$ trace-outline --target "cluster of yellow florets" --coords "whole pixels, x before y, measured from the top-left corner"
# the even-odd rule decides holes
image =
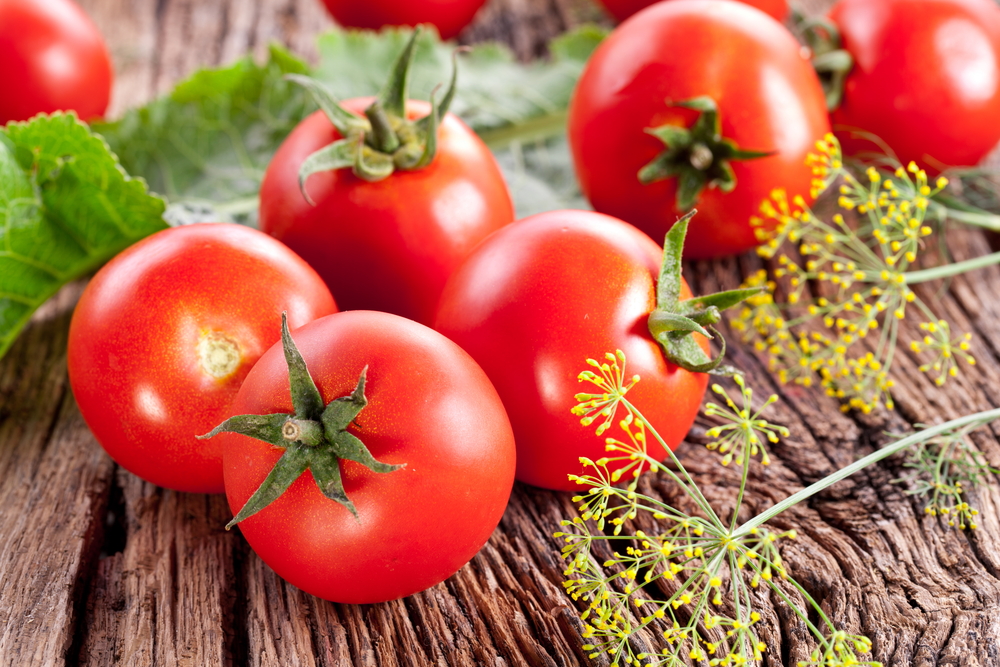
[[[911,349],[915,352],[931,351],[935,355],[932,361],[920,366],[919,370],[923,372],[933,372],[937,374],[933,381],[939,386],[943,385],[949,377],[954,377],[958,375],[958,361],[963,360],[970,365],[975,365],[975,358],[969,353],[971,336],[967,333],[956,338],[951,338],[950,327],[947,321],[924,322],[919,326],[926,334],[922,341],[911,341]]]
[[[819,195],[827,190],[831,183],[835,182],[843,170],[843,161],[839,142],[832,133],[827,133],[823,139],[816,142],[815,151],[807,155],[806,162],[807,166],[811,167],[813,177],[811,182],[810,195],[812,199],[816,199]]]
[[[777,401],[777,395],[770,395],[758,410],[753,411],[752,404],[753,391],[738,374],[733,378],[741,391],[742,405],[738,406],[722,386],[713,383],[712,391],[724,398],[728,409],[722,407],[714,403],[707,403],[704,412],[706,416],[721,417],[725,423],[706,430],[706,436],[713,439],[706,447],[723,455],[722,465],[727,466],[734,460],[745,465],[749,463],[749,458],[759,456],[762,465],[768,465],[770,461],[764,442],[777,443],[780,436],[786,437],[790,434],[786,427],[773,425],[761,417],[761,413],[770,405]]]
[[[625,376],[625,358],[622,350],[617,350],[615,354],[607,353],[605,362],[601,363],[593,359],[587,359],[587,364],[597,369],[598,373],[588,370],[579,373],[578,381],[594,384],[601,393],[580,393],[574,397],[579,403],[570,410],[573,414],[581,417],[581,423],[585,426],[589,426],[596,420],[601,419],[596,431],[597,435],[603,434],[613,422],[619,404],[626,394],[639,380],[639,375],[634,375],[626,383]]]
[[[890,371],[899,324],[913,305],[927,321],[925,342],[910,345],[914,352],[933,351],[937,357],[920,370],[935,373],[938,385],[957,372],[956,357],[972,363],[968,336],[955,340],[939,335],[943,327],[909,286],[907,270],[916,261],[925,238],[934,230],[924,222],[931,198],[948,184],[943,177],[931,185],[925,172],[912,163],[889,174],[870,167],[861,180],[844,168],[837,140],[832,135],[817,144],[817,152],[808,158],[814,174],[813,195],[840,181],[839,206],[851,215],[837,213],[828,221],[815,216],[800,196],[790,198],[783,190],[775,190],[760,208],[761,216],[751,221],[765,243],[758,251],[763,258],[778,258],[770,280],[764,271],[746,280],[745,286],[767,285],[768,291],[748,301],[732,324],[761,351],[767,351],[772,369],[782,382],[793,382],[808,386],[817,382],[849,408],[869,412],[883,404],[892,407]],[[852,353],[860,341],[873,334],[878,336],[877,352]],[[778,251],[791,243],[799,258]],[[775,298],[783,293],[784,304]]]
[[[680,667],[704,661],[711,667],[735,667],[760,662],[767,647],[757,634],[762,615],[755,610],[755,589],[763,587],[784,596],[785,588],[777,582],[789,576],[776,544],[783,539],[795,539],[795,531],[773,532],[753,520],[742,525],[718,517],[676,457],[668,465],[651,459],[645,449],[646,435],[662,443],[662,439],[622,393],[625,359],[621,353],[607,356],[608,365],[587,361],[601,372],[588,371],[582,378],[600,388],[602,393],[580,395],[588,411],[605,409],[615,394],[626,415],[616,423],[626,435],[622,440],[607,438],[608,451],[640,461],[668,476],[699,509],[693,514],[639,492],[634,481],[624,488],[615,485],[618,476],[608,468],[622,459],[614,456],[582,461],[588,472],[575,479],[589,489],[573,498],[581,514],[563,522],[554,537],[562,541],[561,556],[566,563],[564,586],[569,596],[582,604],[584,649],[592,659],[608,655],[612,667]],[[774,441],[788,432],[761,419],[760,414],[775,398],[769,398],[756,412],[751,407],[753,393],[740,376],[733,378],[742,393],[741,405],[719,386],[712,389],[725,398],[727,408],[715,406],[708,412],[726,422],[708,429],[710,437],[723,438],[713,446],[725,454],[741,453],[740,462],[746,465],[754,454],[766,459],[763,441]],[[822,622],[823,632],[834,631],[820,606],[809,600]],[[810,621],[809,626],[824,650],[829,641]],[[662,636],[662,648],[652,652],[648,646]],[[795,613],[806,621],[806,612],[795,608]],[[613,535],[606,532],[605,525],[614,525]],[[745,466],[742,483],[746,484],[748,471]],[[732,515],[739,516],[739,499]],[[620,534],[631,525],[633,534]]]
[[[751,588],[788,575],[775,545],[780,538],[795,539],[795,531],[776,533],[757,528],[738,538],[704,520],[683,515],[670,507],[661,512],[649,510],[665,529],[654,536],[637,529],[633,543],[598,566],[591,551],[592,539],[584,521],[563,522],[568,531],[555,534],[567,541],[563,556],[569,561],[564,586],[574,599],[587,599],[588,605],[580,617],[585,621],[584,648],[595,658],[602,653],[610,655],[615,663],[647,667],[685,664],[685,659],[706,660],[714,666],[747,664],[748,657],[759,661],[767,646],[756,636],[755,626],[762,617],[753,609],[744,584],[734,584],[747,570]],[[666,645],[659,653],[635,652],[629,638],[638,633],[660,633]],[[736,595],[742,601],[737,610],[723,611],[724,605]],[[643,497],[643,506],[658,501]]]
[[[858,653],[867,653],[871,651],[872,643],[866,636],[852,635],[843,631],[833,631],[811,655],[809,661],[798,661],[798,667],[881,667],[881,663],[874,661],[865,661],[858,658]]]

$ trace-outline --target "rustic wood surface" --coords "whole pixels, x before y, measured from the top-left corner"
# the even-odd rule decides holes
[[[76,284],[45,306],[0,365],[0,665],[329,666],[566,666],[591,664],[580,647],[577,605],[563,594],[559,542],[551,537],[560,519],[575,514],[569,496],[517,485],[502,523],[481,553],[447,582],[402,601],[363,606],[327,603],[283,583],[252,553],[237,532],[222,530],[230,515],[223,497],[175,493],[146,484],[115,466],[95,442],[80,417],[68,387],[65,348],[70,311],[81,289]],[[946,528],[892,481],[904,472],[898,459],[868,469],[774,520],[775,527],[796,527],[801,538],[783,547],[790,571],[843,628],[873,638],[876,658],[888,665],[1000,665],[1000,486],[995,481],[975,494],[982,526],[972,533]],[[772,466],[753,469],[744,511],[753,514],[886,442],[885,433],[997,406],[1000,378],[1000,269],[990,269],[952,280],[935,306],[958,327],[972,332],[978,364],[942,391],[916,369],[920,363],[903,350],[896,368],[896,410],[864,418],[844,413],[820,391],[776,386],[758,355],[732,342],[731,361],[746,370],[762,395],[776,390],[783,399],[770,415],[793,434],[774,449]],[[111,115],[153,98],[199,66],[225,64],[249,50],[261,53],[273,39],[312,59],[314,35],[331,24],[316,0],[80,0],[111,43],[118,74]],[[492,0],[461,39],[471,41],[493,38],[510,43],[523,60],[543,54],[548,38],[583,20],[607,20],[585,0]],[[777,600],[765,600],[766,664],[787,666],[806,656],[811,646],[804,628]],[[717,508],[731,507],[739,477],[699,447],[705,423],[697,423],[682,457]],[[749,256],[688,266],[695,292],[735,287],[761,260]],[[980,232],[956,230],[947,239],[957,259],[987,253],[991,239]],[[676,490],[660,478],[646,477],[643,490],[679,503]],[[976,441],[992,463],[1000,464],[1000,443],[989,432]],[[942,285],[925,285],[920,293],[933,302]]]

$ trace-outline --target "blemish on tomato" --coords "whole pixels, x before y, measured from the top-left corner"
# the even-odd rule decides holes
[[[197,346],[197,352],[201,369],[210,376],[219,379],[223,379],[232,375],[241,364],[242,356],[238,343],[219,331],[206,331],[201,334]]]

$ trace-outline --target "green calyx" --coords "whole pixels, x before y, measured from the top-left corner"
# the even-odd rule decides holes
[[[665,237],[663,259],[657,285],[657,306],[648,318],[648,327],[651,335],[660,345],[666,358],[674,364],[689,371],[709,373],[719,375],[731,375],[739,373],[737,369],[722,364],[726,348],[724,339],[713,327],[721,318],[721,312],[760,292],[761,288],[740,289],[685,299],[680,299],[682,279],[682,250],[689,222],[696,212],[692,210],[675,223]],[[691,333],[698,333],[710,339],[719,338],[721,350],[716,358],[709,357],[693,337]]]
[[[307,470],[311,471],[320,490],[326,497],[343,505],[357,518],[357,510],[344,491],[339,463],[342,458],[359,463],[378,473],[392,472],[404,466],[384,464],[376,460],[362,441],[346,430],[366,405],[365,389],[367,366],[362,370],[356,386],[350,395],[337,398],[325,405],[304,361],[292,339],[284,312],[282,318],[282,341],[288,369],[294,414],[240,415],[232,417],[199,438],[209,438],[224,432],[242,434],[284,449],[284,453],[258,488],[227,526],[226,530],[263,509],[277,498]]]
[[[843,97],[845,81],[854,65],[853,56],[842,47],[840,32],[834,23],[823,17],[806,17],[797,13],[793,17],[793,22],[811,51],[811,60],[824,90],[827,110],[832,112],[839,107]]]
[[[435,91],[431,96],[431,110],[428,115],[412,122],[406,115],[410,70],[414,58],[416,42],[421,30],[417,27],[395,63],[389,79],[373,103],[366,110],[364,119],[343,108],[325,86],[312,78],[293,74],[286,77],[306,88],[322,110],[341,135],[341,139],[313,153],[304,161],[299,170],[299,185],[308,200],[304,184],[310,175],[322,171],[351,168],[354,174],[365,181],[374,182],[388,177],[397,169],[407,171],[420,169],[430,164],[436,155],[439,124],[453,101],[457,79],[457,62],[453,55],[453,69],[449,87],[439,102]]]
[[[703,96],[677,102],[667,101],[667,105],[692,109],[700,112],[694,124],[689,129],[669,124],[644,130],[649,134],[661,140],[667,148],[639,170],[638,177],[641,183],[646,184],[672,177],[677,177],[677,205],[680,210],[690,210],[696,204],[701,192],[707,187],[715,187],[725,192],[731,192],[736,187],[736,178],[729,163],[734,160],[746,160],[769,156],[772,152],[766,152],[740,149],[733,141],[722,137],[718,106],[711,97]]]

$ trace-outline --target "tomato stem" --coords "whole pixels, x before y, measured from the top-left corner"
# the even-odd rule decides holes
[[[845,81],[854,64],[853,56],[843,48],[839,28],[831,21],[822,17],[806,17],[797,13],[794,17],[795,27],[811,51],[811,61],[823,87],[828,111],[833,111],[840,106],[843,97]]]
[[[209,438],[224,432],[245,435],[284,449],[283,454],[256,490],[226,527],[228,529],[265,508],[283,494],[306,470],[310,471],[321,492],[328,498],[341,504],[357,518],[357,510],[344,491],[339,462],[344,459],[359,463],[375,472],[387,474],[404,466],[383,463],[375,459],[364,443],[347,430],[368,403],[364,392],[368,367],[364,367],[351,394],[337,398],[324,405],[321,395],[289,332],[286,313],[282,313],[282,345],[289,373],[290,389],[294,414],[242,415],[231,417],[200,438]]]
[[[683,245],[689,222],[696,212],[692,210],[675,223],[665,237],[663,258],[657,286],[657,306],[649,315],[647,325],[651,335],[661,346],[665,356],[671,363],[693,372],[704,372],[722,375],[732,375],[739,372],[735,369],[721,364],[725,354],[725,341],[712,325],[721,320],[721,311],[759,293],[761,288],[740,289],[685,299],[680,299],[682,279],[682,257]],[[694,332],[711,339],[718,339],[721,349],[719,354],[714,358],[709,357],[695,339],[690,336]]]
[[[285,440],[289,442],[299,442],[306,445],[313,446],[317,446],[323,441],[324,437],[323,427],[321,423],[315,421],[290,418],[284,424],[282,428],[282,435]]]
[[[384,153],[392,153],[400,146],[400,141],[392,127],[389,116],[377,99],[364,112],[371,125],[372,131],[369,135],[373,147],[377,150]]]
[[[696,110],[700,113],[691,128],[685,128],[670,124],[646,129],[647,133],[661,140],[667,148],[654,159],[639,170],[638,177],[641,183],[646,184],[673,177],[677,178],[677,208],[683,212],[693,208],[705,187],[717,187],[725,192],[732,191],[737,183],[729,162],[733,160],[747,160],[769,156],[772,152],[740,149],[734,142],[721,136],[721,123],[717,104],[711,97],[703,96],[677,102],[666,101],[668,105]]]
[[[457,84],[457,53],[465,49],[457,49],[452,56],[452,75],[447,89],[439,104],[434,93],[431,97],[431,110],[428,115],[414,121],[407,119],[406,106],[410,72],[415,52],[415,44],[421,32],[419,25],[413,32],[406,46],[397,58],[388,81],[376,99],[365,111],[365,118],[361,118],[344,109],[324,85],[313,79],[291,74],[287,78],[305,87],[343,138],[309,155],[299,168],[300,189],[308,202],[313,203],[305,189],[306,179],[313,173],[350,167],[356,176],[372,183],[387,178],[397,169],[406,171],[422,169],[432,163],[437,151],[437,136],[440,124],[454,98]]]

